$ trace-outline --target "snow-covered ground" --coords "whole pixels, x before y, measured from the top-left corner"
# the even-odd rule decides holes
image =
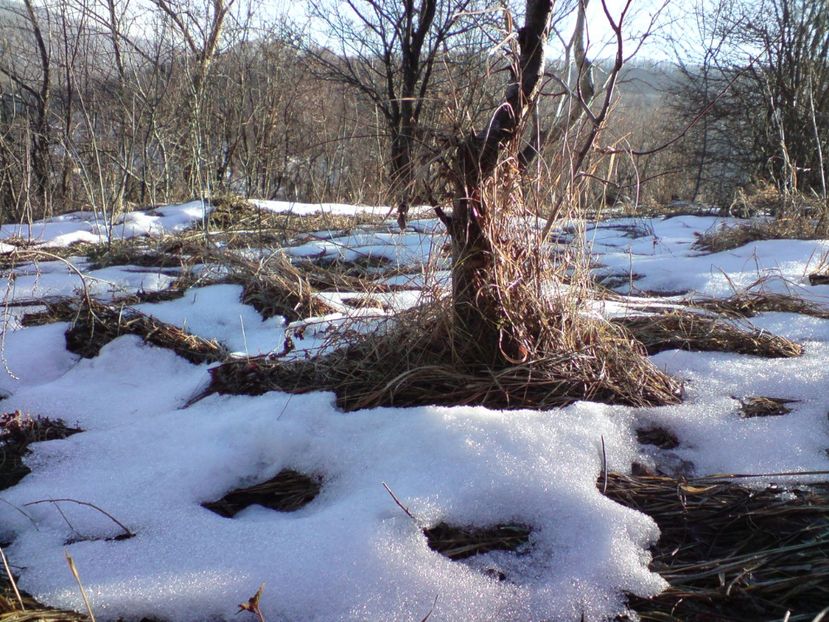
[[[19,239],[30,243],[60,247],[80,242],[101,243],[107,240],[109,233],[113,239],[126,239],[138,236],[175,232],[188,228],[205,217],[211,208],[208,203],[198,200],[182,204],[165,206],[149,211],[134,211],[109,221],[105,220],[99,212],[73,212],[54,217],[44,221],[0,226],[0,239]],[[8,250],[8,244],[2,247]]]
[[[264,583],[262,610],[267,621],[406,620],[456,621],[599,620],[625,610],[623,594],[654,595],[666,585],[648,566],[648,548],[659,536],[653,520],[604,498],[596,488],[604,442],[609,469],[628,473],[632,463],[682,465],[697,474],[829,471],[829,393],[829,321],[795,314],[765,313],[752,320],[755,326],[803,343],[803,357],[772,360],[734,354],[670,351],[654,356],[654,363],[685,382],[686,400],[678,406],[638,409],[583,402],[547,412],[496,411],[478,407],[428,407],[339,412],[330,393],[213,396],[186,405],[208,382],[210,365],[196,365],[130,335],[117,338],[89,360],[65,351],[64,324],[27,327],[9,321],[3,338],[2,411],[58,418],[85,431],[68,438],[34,444],[26,462],[33,471],[15,487],[0,492],[0,538],[25,590],[50,605],[83,610],[83,601],[63,556],[72,555],[98,619],[235,620],[237,608]],[[723,297],[760,280],[765,287],[829,303],[829,286],[809,287],[806,276],[829,250],[829,241],[767,241],[708,256],[691,249],[695,234],[718,224],[716,218],[684,216],[670,219],[608,221],[587,227],[601,275],[629,276],[630,290],[688,291]],[[180,300],[140,305],[140,310],[245,354],[280,350],[287,326],[280,318],[265,320],[240,300],[240,286],[220,284],[188,290]],[[424,221],[405,233],[358,233],[343,237],[320,235],[291,251],[295,255],[383,256],[397,264],[423,266],[444,241],[436,224]],[[283,513],[254,506],[226,519],[200,506],[234,489],[268,480],[286,467],[322,477],[322,494],[298,512]],[[431,550],[421,529],[441,523],[483,527],[514,523],[531,526],[530,542],[517,552],[492,552],[457,563]],[[6,302],[70,294],[81,286],[79,277],[61,261],[17,266],[6,291]],[[120,267],[90,272],[88,286],[95,295],[164,288],[175,275],[152,268]],[[174,231],[203,217],[201,203],[167,207],[127,218],[123,235]],[[100,234],[85,218],[74,215],[34,226],[27,234],[43,243],[62,244]],[[788,416],[741,418],[738,398],[760,395],[796,400]],[[664,451],[637,443],[636,430],[656,425],[677,435],[679,447]],[[76,499],[103,508],[136,534],[128,540],[113,541],[122,530],[101,512],[73,503],[28,505],[44,499]],[[403,307],[416,303],[415,291],[389,295],[388,303]],[[267,208],[307,213],[313,206],[268,203]],[[419,270],[394,278],[417,286],[424,278]],[[414,522],[385,491],[384,482],[411,511]],[[343,305],[341,314],[319,320],[324,328],[351,312]],[[4,225],[0,237],[27,235]],[[753,481],[785,483],[786,478],[774,475]],[[326,206],[339,213],[349,213],[349,206]]]

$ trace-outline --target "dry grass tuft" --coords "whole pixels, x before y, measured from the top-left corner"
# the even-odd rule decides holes
[[[661,314],[642,316],[630,316],[612,319],[614,323],[628,330],[639,341],[643,344],[650,355],[672,349],[680,349],[692,351],[709,351],[730,352],[774,358],[787,358],[800,356],[803,352],[802,346],[787,339],[760,330],[742,330],[729,321],[679,310],[672,310]]]
[[[641,347],[617,327],[599,320],[584,319],[576,326],[568,326],[567,333],[551,336],[560,340],[557,346],[546,348],[547,354],[521,363],[494,367],[480,363],[476,358],[459,356],[448,333],[448,312],[444,303],[435,303],[406,313],[369,334],[347,331],[335,350],[312,359],[281,361],[266,357],[227,362],[211,370],[212,382],[206,393],[259,394],[272,390],[300,393],[315,390],[330,390],[336,393],[338,406],[348,411],[379,406],[456,405],[478,405],[509,409],[528,408],[545,409],[566,405],[581,399],[640,406],[679,402],[680,385],[651,366]]]
[[[361,279],[372,279],[380,275],[388,277],[406,273],[398,268],[395,262],[382,255],[365,254],[354,259],[347,260],[338,255],[309,258],[302,263],[309,264],[327,272],[349,277]],[[419,271],[418,267],[409,269],[411,271]]]
[[[18,411],[0,415],[0,490],[4,490],[18,483],[30,470],[23,462],[23,457],[27,454],[32,443],[65,438],[82,430],[68,426],[60,419],[55,420],[39,416],[33,417]]]
[[[73,321],[77,316],[79,304],[76,297],[64,297],[44,302],[40,301],[23,301],[28,306],[41,305],[45,307],[43,310],[26,313],[21,317],[20,322],[22,326],[38,326],[58,322],[66,322]],[[145,303],[158,303],[177,299],[183,297],[189,284],[187,280],[182,280],[170,288],[156,291],[138,292],[113,299],[107,304],[111,307],[128,307]]]
[[[57,300],[47,301],[43,310],[27,313],[22,316],[20,322],[23,327],[38,326],[60,322],[72,321],[76,317],[78,304],[76,298],[62,298]]]
[[[488,528],[476,528],[455,526],[442,522],[433,527],[422,530],[430,548],[453,560],[465,559],[477,555],[497,550],[514,551],[527,544],[532,530],[524,525],[499,525]]]
[[[25,593],[21,593],[26,610],[20,610],[18,601],[8,588],[8,594],[5,585],[6,581],[3,577],[3,571],[0,567],[0,588],[2,592],[0,596],[0,622],[88,622],[90,619],[88,615],[70,611],[47,608]]]
[[[227,267],[230,273],[228,280],[243,285],[242,301],[254,307],[264,318],[283,316],[288,322],[331,313],[336,310],[317,295],[317,288],[312,285],[305,273],[296,267],[284,253],[276,252],[258,261],[251,260],[232,253],[222,253],[216,252],[209,255],[212,259]]]
[[[737,622],[777,619],[800,620],[813,620],[829,601],[829,484],[812,485],[784,493],[776,487],[759,490],[747,488],[722,478],[687,480],[656,476],[631,477],[610,473],[606,495],[617,502],[650,515],[661,529],[661,537],[653,552],[652,569],[660,573],[671,585],[664,593],[649,599],[630,597],[629,604],[644,621],[674,622],[713,620]]]
[[[282,247],[302,242],[302,235],[323,231],[347,233],[359,227],[376,225],[383,219],[374,215],[361,213],[344,215],[331,214],[324,211],[301,215],[288,212],[275,212],[259,207],[254,203],[232,194],[222,194],[210,200],[213,208],[209,216],[208,225],[214,241],[221,241],[226,248],[248,248],[254,245],[260,247]]]
[[[645,351],[622,330],[602,320],[584,317],[580,312],[580,286],[567,288],[573,294],[549,296],[546,287],[551,280],[575,282],[572,266],[580,261],[569,252],[556,258],[557,266],[544,250],[542,229],[524,200],[525,182],[512,159],[499,164],[499,173],[483,185],[481,204],[488,206],[478,243],[483,247],[478,254],[453,248],[453,296],[400,315],[369,334],[345,330],[324,354],[313,359],[282,361],[265,358],[231,362],[214,369],[210,391],[256,393],[276,389],[295,392],[333,390],[340,408],[351,410],[380,406],[455,405],[483,405],[494,408],[551,408],[582,399],[633,405],[652,405],[678,402],[680,385],[648,362]],[[451,218],[443,214],[442,220],[452,231]]]
[[[189,334],[177,327],[167,324],[129,307],[110,305],[90,299],[75,305],[60,308],[70,317],[65,317],[65,321],[71,321],[72,325],[66,332],[66,345],[68,350],[87,358],[91,358],[97,355],[102,347],[118,337],[128,334],[138,335],[147,342],[158,347],[168,348],[194,364],[221,361],[228,355],[224,347],[214,340],[209,341],[197,336]]]
[[[291,512],[300,509],[317,497],[321,489],[322,479],[317,476],[309,476],[290,469],[283,469],[273,479],[248,487],[231,491],[216,501],[203,503],[202,506],[224,517],[231,518],[244,509],[252,505],[259,505],[283,512]]]
[[[728,211],[735,216],[746,218],[761,215],[783,217],[814,215],[820,215],[825,206],[818,195],[794,191],[781,191],[779,187],[772,183],[759,181],[747,187],[738,189]]]
[[[134,238],[123,240],[114,240],[108,244],[84,244],[71,247],[75,252],[84,254],[90,262],[88,269],[95,270],[111,266],[129,265],[142,267],[163,269],[168,268],[179,268],[187,259],[179,253],[180,247],[175,237],[169,236],[151,241],[145,238]]]
[[[403,273],[398,267],[388,267],[381,271],[370,271],[363,269],[365,265],[358,262],[325,262],[302,260],[294,264],[296,268],[302,272],[310,285],[319,291],[328,292],[365,292],[369,293],[386,292],[409,288],[384,284],[381,280]]]
[[[829,307],[791,295],[747,290],[739,292],[728,298],[721,299],[715,298],[693,298],[687,301],[686,304],[718,313],[730,317],[752,317],[761,312],[782,312],[795,313],[829,320]]]
[[[820,239],[825,235],[816,230],[816,224],[812,219],[799,215],[782,217],[766,220],[760,220],[738,225],[722,226],[697,235],[693,247],[706,252],[713,253],[735,249],[751,242],[778,239],[797,239],[801,240]]]
[[[231,225],[242,218],[242,214],[247,211],[256,209],[255,205],[245,198],[239,195],[228,192],[220,192],[212,196],[209,201],[212,208],[209,215],[210,225],[220,225],[224,224]]]

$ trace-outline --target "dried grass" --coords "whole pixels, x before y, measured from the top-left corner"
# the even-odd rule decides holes
[[[227,267],[230,272],[229,281],[241,284],[243,288],[242,301],[253,306],[263,317],[284,316],[288,322],[331,313],[336,310],[317,295],[317,288],[312,285],[305,273],[296,267],[284,253],[276,252],[258,261],[251,260],[232,253],[213,251],[209,257]]]
[[[369,335],[343,331],[346,336],[332,352],[310,359],[282,361],[266,357],[227,362],[211,370],[212,382],[206,393],[260,394],[272,390],[300,393],[315,390],[330,390],[336,393],[338,406],[346,410],[386,406],[413,406],[427,404],[456,405],[479,405],[507,409],[530,408],[545,409],[566,405],[581,399],[640,406],[678,402],[680,389],[676,382],[652,367],[641,347],[618,328],[603,321],[586,319],[554,338],[560,339],[558,348],[548,348],[546,356],[500,367],[487,366],[472,358],[458,357],[448,332],[449,315],[445,304],[435,303],[404,314]]]
[[[318,291],[327,292],[364,292],[368,293],[387,292],[411,288],[384,284],[381,280],[404,273],[397,267],[390,267],[381,271],[371,271],[365,270],[360,262],[318,262],[305,259],[294,263],[295,268],[302,272],[310,285]]]
[[[727,298],[692,298],[686,301],[685,304],[715,312],[730,317],[752,317],[759,313],[766,312],[782,312],[795,313],[829,320],[829,308],[820,304],[787,294],[772,293],[763,291],[753,291],[748,289],[737,293]]]
[[[300,509],[317,497],[321,489],[321,478],[317,476],[309,476],[291,469],[283,469],[272,479],[252,486],[231,491],[216,501],[203,503],[202,506],[224,517],[231,518],[244,509],[252,505],[259,505],[282,512],[291,512]]]
[[[175,236],[166,236],[152,241],[145,238],[134,238],[123,240],[114,240],[108,244],[84,244],[71,247],[75,254],[84,254],[90,262],[88,269],[95,270],[111,266],[118,266],[129,265],[156,269],[179,268],[190,259],[180,253],[181,247]]]
[[[209,341],[195,335],[189,334],[180,328],[160,321],[129,307],[112,305],[89,299],[75,305],[61,307],[59,311],[71,316],[65,319],[73,323],[66,332],[66,345],[68,350],[86,358],[94,357],[99,353],[102,347],[118,337],[128,334],[137,335],[152,345],[173,350],[177,354],[195,364],[220,361],[226,358],[227,352],[223,346],[214,340]]]
[[[746,187],[738,189],[728,211],[733,215],[744,218],[760,215],[783,217],[808,216],[821,214],[824,207],[823,201],[817,195],[800,192],[796,190],[783,192],[777,185],[764,181],[759,181]]]
[[[663,428],[657,427],[647,427],[636,430],[637,441],[641,444],[652,445],[664,449],[673,449],[679,446],[679,441],[675,434]]]
[[[513,164],[505,161],[500,174],[484,186],[485,203],[493,207],[487,224],[485,250],[467,259],[476,275],[466,299],[442,300],[403,314],[369,334],[344,327],[322,355],[307,359],[284,361],[269,357],[227,362],[211,370],[212,380],[207,392],[257,394],[275,390],[299,393],[312,390],[333,390],[340,408],[351,410],[380,406],[475,405],[509,409],[526,408],[549,409],[583,399],[637,406],[676,403],[680,398],[680,384],[650,364],[644,349],[621,328],[580,313],[586,270],[571,269],[586,257],[580,250],[567,251],[556,266],[541,249],[541,229],[535,226],[535,216],[524,208],[523,179]],[[276,289],[283,292],[290,286],[304,294],[307,306],[315,300],[308,281],[280,254],[276,271],[285,273]],[[554,299],[545,293],[545,282],[559,277],[569,279],[568,294]],[[252,288],[248,300],[262,306],[275,297],[266,284]],[[245,266],[243,282],[250,283],[273,273],[256,265]],[[297,318],[321,314],[317,310],[293,315]]]
[[[729,352],[775,358],[788,358],[800,356],[803,352],[802,346],[785,338],[773,335],[765,331],[740,329],[730,321],[681,310],[671,310],[660,314],[614,318],[613,322],[629,331],[639,341],[643,344],[650,355],[672,349],[680,349],[694,351],[710,351]]]
[[[91,619],[87,615],[71,611],[46,608],[28,595],[22,594],[23,600],[26,610],[20,610],[18,601],[0,593],[0,622],[87,622]],[[5,582],[0,576],[0,589]]]
[[[41,300],[31,301],[27,300],[19,301],[19,306],[45,306],[43,310],[26,313],[21,316],[20,322],[22,326],[38,326],[52,323],[73,321],[77,317],[79,304],[78,299],[74,297],[62,297],[46,301]],[[184,296],[186,289],[190,286],[190,282],[182,279],[169,288],[161,290],[144,292],[138,292],[115,298],[106,304],[111,307],[129,307],[140,304],[165,302],[178,299]]]
[[[210,199],[213,209],[208,218],[208,225],[214,242],[221,242],[224,247],[232,249],[249,248],[253,245],[260,247],[283,247],[303,242],[302,235],[322,231],[347,233],[359,227],[376,225],[383,219],[375,215],[361,213],[342,215],[327,213],[323,211],[301,215],[288,212],[275,212],[259,207],[253,203],[242,198],[231,194],[224,194]]]
[[[429,548],[453,560],[465,559],[476,555],[498,550],[515,551],[528,543],[531,532],[530,528],[524,525],[508,524],[485,528],[479,528],[455,526],[442,522],[433,527],[422,530],[426,537]]]
[[[340,283],[334,291],[341,291],[345,289],[355,291],[364,291],[368,289],[381,290],[391,290],[395,288],[381,282],[392,277],[422,274],[424,268],[419,265],[401,265],[381,255],[365,255],[354,259],[345,259],[338,256],[306,257],[294,263],[298,268],[305,272],[312,284],[321,277],[319,288],[323,291],[332,291],[330,283]]]
[[[782,416],[788,414],[793,410],[786,405],[799,402],[797,400],[758,396],[751,396],[739,399],[741,405],[740,409],[742,418],[766,417],[771,416]]]
[[[29,415],[18,411],[0,415],[0,491],[13,486],[29,473],[30,469],[24,464],[23,459],[32,443],[65,438],[82,430],[68,426],[61,420]]]
[[[8,575],[6,564],[0,564],[0,622],[86,622],[92,620],[86,615],[72,611],[55,609],[46,607],[25,592],[17,589],[16,585]]]
[[[706,621],[756,622],[760,620],[781,620],[790,611],[789,621],[812,620],[829,602],[829,483],[806,486],[785,493],[774,486],[763,490],[750,489],[723,478],[686,480],[655,476],[631,477],[610,473],[606,495],[617,502],[645,513],[655,520],[662,533],[654,551],[651,568],[661,574],[671,585],[668,590],[650,599],[630,597],[629,604],[643,620],[665,622]]]
[[[711,253],[735,249],[751,242],[778,239],[794,239],[803,240],[820,239],[824,237],[822,233],[816,230],[816,224],[813,219],[799,215],[794,215],[765,220],[759,220],[737,225],[725,225],[696,235],[696,239],[693,245],[695,249]]]

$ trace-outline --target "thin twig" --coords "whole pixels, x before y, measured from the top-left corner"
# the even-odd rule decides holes
[[[385,489],[392,498],[397,505],[404,511],[406,515],[411,518],[417,525],[418,521],[414,515],[410,511],[406,506],[404,506],[400,500],[385,482],[382,482],[382,484]]]
[[[15,510],[21,514],[30,521],[36,531],[40,531],[39,530],[36,523],[32,517],[17,506],[6,500],[0,497],[0,503],[4,503]]]
[[[606,494],[607,490],[608,482],[607,459],[606,449],[605,442],[603,435],[601,435],[602,463],[603,483],[602,494]]]
[[[421,621],[422,622],[427,622],[433,613],[437,602],[438,598],[439,595],[436,595],[433,603],[432,606],[426,615]]]
[[[92,503],[68,498],[51,499],[51,498],[31,502],[24,504],[24,507],[47,503],[51,503],[56,505],[60,502],[69,502],[92,508],[103,514],[120,527],[128,537],[132,537],[136,535],[121,522],[109,513]]]

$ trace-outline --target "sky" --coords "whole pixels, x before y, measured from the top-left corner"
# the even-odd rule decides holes
[[[625,21],[624,34],[631,39],[625,43],[626,50],[633,51],[644,32],[653,31],[653,36],[648,37],[636,57],[659,61],[670,60],[670,52],[662,37],[667,31],[671,22],[677,19],[677,11],[670,12],[667,6],[669,0],[633,0]],[[613,32],[599,0],[592,0],[588,6],[588,23],[590,46],[595,57],[606,57],[615,54]],[[299,25],[307,24],[308,1],[275,0],[270,6],[274,16],[285,16]],[[622,0],[607,0],[607,8],[613,18],[617,21],[626,2]],[[522,9],[522,3],[518,2],[515,12],[520,15]]]

